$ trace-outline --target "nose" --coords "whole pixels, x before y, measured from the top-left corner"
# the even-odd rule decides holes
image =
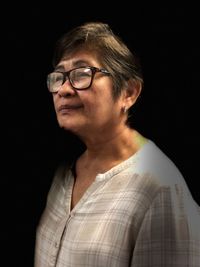
[[[64,96],[64,97],[68,96],[72,96],[76,94],[76,90],[72,87],[68,79],[60,86],[60,87],[58,91],[58,93],[60,96]]]

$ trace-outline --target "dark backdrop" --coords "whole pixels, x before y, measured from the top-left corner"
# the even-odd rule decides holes
[[[187,5],[158,5],[137,3],[132,0],[131,4],[123,2],[119,4],[115,3],[108,7],[106,2],[89,2],[65,4],[59,2],[46,4],[37,3],[17,4],[10,3],[0,11],[4,17],[1,21],[1,90],[2,94],[1,101],[2,112],[1,135],[2,146],[1,209],[2,231],[1,235],[3,248],[2,258],[3,266],[14,267],[33,266],[34,247],[36,226],[45,204],[46,198],[55,168],[60,160],[66,156],[70,150],[74,148],[74,140],[58,128],[53,108],[51,97],[46,88],[46,75],[51,69],[51,60],[55,42],[65,31],[85,21],[98,20],[109,23],[115,32],[119,34],[129,47],[137,52],[141,59],[144,74],[145,84],[141,99],[135,109],[134,122],[137,129],[158,144],[163,151],[173,160],[183,174],[195,200],[200,204],[200,197],[198,187],[199,176],[198,171],[200,142],[199,137],[199,100],[198,95],[200,78],[199,71],[200,56],[198,39],[199,31],[197,8],[191,3]],[[70,139],[70,145],[65,144]]]

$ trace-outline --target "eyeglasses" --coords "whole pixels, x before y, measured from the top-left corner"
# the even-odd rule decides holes
[[[100,72],[106,75],[110,75],[110,73],[106,70],[105,69],[88,66],[86,67],[81,67],[75,68],[66,72],[55,71],[47,75],[47,86],[49,91],[53,93],[57,92],[67,79],[69,80],[70,84],[74,89],[78,90],[82,90],[87,89],[91,86],[94,76],[96,72]]]

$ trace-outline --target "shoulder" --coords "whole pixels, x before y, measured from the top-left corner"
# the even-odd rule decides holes
[[[183,184],[183,186],[186,186],[184,178],[182,174],[173,161],[158,147],[155,143],[150,140],[149,140],[138,153],[136,165],[134,167],[136,172],[143,175],[145,174],[154,179],[154,182],[161,186],[171,186],[175,184]]]
[[[132,188],[148,198],[148,204],[150,205],[156,196],[163,197],[163,201],[164,201],[170,198],[170,200],[178,199],[182,201],[191,203],[194,202],[191,193],[183,176],[181,172],[170,158],[153,142],[150,139],[137,153],[131,160],[131,163],[128,168],[123,171],[123,175],[129,182],[128,187]]]
[[[58,184],[63,183],[68,172],[69,173],[71,169],[71,164],[67,162],[64,161],[60,163],[56,169],[54,173],[52,184],[53,187],[54,184]]]
[[[63,187],[64,189],[66,186],[67,182],[69,182],[71,175],[71,164],[70,164],[66,162],[61,162],[55,171],[48,195],[47,201],[48,203],[52,203],[56,201],[56,200],[63,191]]]

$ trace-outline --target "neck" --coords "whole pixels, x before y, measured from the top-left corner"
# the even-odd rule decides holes
[[[119,162],[125,160],[139,150],[143,144],[147,140],[136,131],[125,126],[117,130],[113,131],[106,135],[100,133],[97,135],[92,135],[90,138],[88,137],[83,140],[87,148],[85,152],[82,156],[85,163],[89,163],[91,166],[91,163],[114,162]]]

